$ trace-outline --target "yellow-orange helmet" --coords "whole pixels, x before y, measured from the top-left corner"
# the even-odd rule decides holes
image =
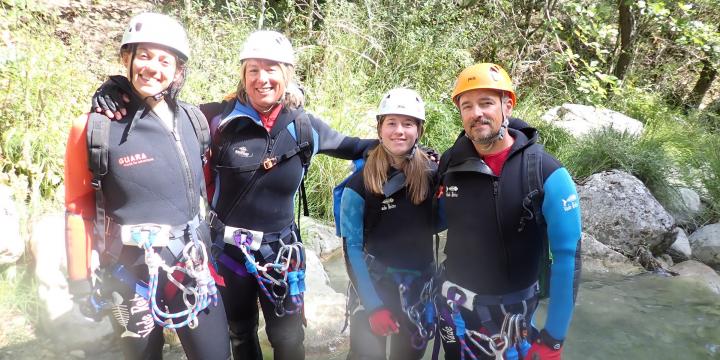
[[[505,70],[499,65],[491,63],[477,63],[466,68],[458,75],[452,95],[453,101],[457,106],[459,95],[467,91],[477,89],[494,89],[509,92],[513,106],[516,104],[516,95],[513,88],[511,79]]]

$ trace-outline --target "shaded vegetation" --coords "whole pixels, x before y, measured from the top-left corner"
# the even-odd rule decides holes
[[[720,215],[720,147],[717,138],[720,121],[718,86],[710,75],[720,67],[720,8],[714,0],[697,0],[681,3],[658,0],[635,1],[561,0],[519,0],[411,1],[364,0],[355,2],[303,0],[265,1],[184,1],[147,4],[150,8],[176,16],[188,27],[193,51],[189,77],[181,97],[193,103],[219,100],[236,87],[239,50],[247,34],[257,28],[277,29],[289,35],[299,55],[297,73],[307,92],[309,110],[343,133],[375,137],[372,114],[382,93],[398,85],[416,88],[427,101],[428,122],[424,143],[440,151],[447,149],[461,129],[458,114],[448,97],[457,73],[466,66],[479,61],[497,62],[509,70],[517,86],[519,104],[513,113],[541,129],[541,140],[548,150],[563,160],[577,179],[611,168],[625,169],[642,179],[662,202],[669,203],[668,189],[684,186],[696,189],[710,206],[711,219]],[[58,31],[59,23],[72,21],[68,11],[17,0],[0,0],[0,31],[10,37],[0,49],[0,181],[11,184],[18,199],[30,205],[31,214],[57,202],[56,190],[61,182],[64,139],[70,119],[87,110],[92,91],[108,73],[120,70],[116,56],[121,30],[128,18],[118,18],[116,27]],[[563,131],[539,120],[544,111],[568,101],[618,110],[645,123],[646,131],[638,137],[603,130],[577,142]],[[331,218],[330,187],[347,173],[347,163],[319,155],[314,160],[308,180],[311,211],[316,217]],[[88,32],[107,32],[105,44],[87,44],[83,39]],[[11,57],[8,44],[13,43],[17,54]]]

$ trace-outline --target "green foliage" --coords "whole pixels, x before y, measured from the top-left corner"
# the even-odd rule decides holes
[[[575,177],[582,179],[586,178],[593,174],[614,169],[623,170],[635,176],[645,184],[660,202],[666,205],[671,205],[671,190],[668,176],[673,166],[673,161],[664,150],[662,141],[651,136],[647,137],[640,137],[624,132],[620,133],[610,128],[605,128],[600,130],[592,132],[581,139],[573,146],[560,154],[560,159]]]
[[[79,52],[70,50],[80,45],[75,41],[65,44],[53,36],[52,31],[38,21],[53,21],[34,17],[35,13],[14,15],[30,21],[26,24],[15,23],[14,33],[19,40],[16,46],[16,56],[0,65],[0,116],[3,120],[0,124],[0,172],[16,191],[16,197],[29,203],[34,207],[44,207],[43,199],[55,201],[55,189],[62,183],[64,144],[65,134],[72,119],[87,110],[89,86],[94,80],[82,65],[84,61]]]

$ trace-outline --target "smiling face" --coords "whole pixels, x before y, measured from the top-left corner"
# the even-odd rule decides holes
[[[251,106],[259,112],[263,113],[269,111],[280,100],[286,89],[285,79],[285,75],[280,65],[276,62],[259,59],[248,59],[245,64],[244,83],[246,93]]]
[[[403,115],[389,114],[382,119],[379,128],[379,133],[380,139],[383,145],[392,155],[401,156],[409,153],[419,137],[418,124],[418,120],[408,116]]]
[[[132,52],[127,52],[123,53],[123,62],[128,70],[130,81],[135,91],[143,98],[156,95],[166,89],[179,77],[178,64],[178,60],[175,54],[167,48],[153,44],[143,43],[137,46],[134,59],[132,59]]]
[[[502,101],[502,92],[491,89],[472,89],[461,94],[458,100],[458,105],[460,112],[464,129],[468,138],[474,142],[482,144],[491,143],[498,135],[505,116],[509,116],[512,109],[512,101]]]

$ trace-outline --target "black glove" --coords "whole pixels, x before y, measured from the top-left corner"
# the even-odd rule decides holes
[[[130,82],[123,76],[112,76],[97,89],[92,98],[92,106],[91,111],[104,113],[109,117],[119,119],[126,114],[125,104],[129,102],[129,99],[127,90],[130,89]]]
[[[92,285],[90,279],[83,279],[79,280],[68,280],[68,288],[69,292],[73,297],[75,301],[81,300],[89,296],[92,291]]]
[[[419,148],[422,151],[430,158],[430,160],[436,163],[439,163],[440,158],[440,154],[435,150],[431,148],[420,145]]]

